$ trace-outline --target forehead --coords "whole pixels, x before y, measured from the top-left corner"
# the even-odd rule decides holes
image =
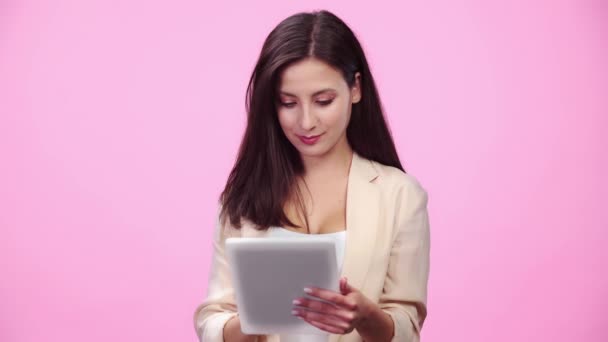
[[[320,90],[327,88],[332,88],[339,91],[345,89],[347,86],[340,72],[328,64],[317,59],[309,58],[297,62],[289,66],[281,73],[280,80],[280,91],[296,95],[311,95]]]

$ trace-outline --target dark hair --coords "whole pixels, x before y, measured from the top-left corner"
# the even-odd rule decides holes
[[[353,150],[363,157],[387,165],[396,167],[403,171],[390,131],[385,121],[378,93],[362,48],[355,35],[343,21],[329,11],[322,10],[308,13],[298,13],[285,19],[274,28],[266,39],[248,85],[246,99],[247,125],[237,158],[220,198],[221,209],[220,218],[229,217],[231,225],[240,229],[242,217],[252,222],[261,230],[274,226],[295,226],[287,217],[284,211],[284,203],[296,193],[298,213],[303,213],[304,207],[301,194],[295,182],[297,177],[303,174],[304,168],[298,151],[285,136],[279,124],[276,108],[281,72],[291,64],[308,57],[314,57],[332,66],[341,72],[349,88],[354,85],[356,72],[360,72],[361,101],[353,104],[350,121],[347,128],[347,139]]]

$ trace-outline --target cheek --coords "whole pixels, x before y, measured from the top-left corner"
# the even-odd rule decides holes
[[[285,133],[290,132],[293,127],[295,123],[295,120],[294,120],[292,115],[287,114],[280,111],[278,111],[278,120],[280,125],[282,129]]]
[[[342,105],[334,110],[326,116],[325,122],[326,126],[330,127],[334,130],[341,131],[347,126],[350,119],[350,111],[346,105]]]

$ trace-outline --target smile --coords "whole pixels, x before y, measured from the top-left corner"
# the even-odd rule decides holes
[[[320,138],[322,135],[321,133],[320,135],[312,136],[299,136],[298,134],[298,137],[304,144],[311,145],[315,144]]]

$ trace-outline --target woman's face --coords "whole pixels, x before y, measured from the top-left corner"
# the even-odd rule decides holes
[[[360,74],[356,73],[356,81],[353,87],[349,88],[341,73],[326,63],[314,58],[306,58],[287,67],[280,76],[279,99],[277,99],[277,112],[280,125],[288,140],[293,144],[303,157],[310,157],[321,156],[336,148],[347,147],[346,131],[351,115],[352,104],[360,101]]]

